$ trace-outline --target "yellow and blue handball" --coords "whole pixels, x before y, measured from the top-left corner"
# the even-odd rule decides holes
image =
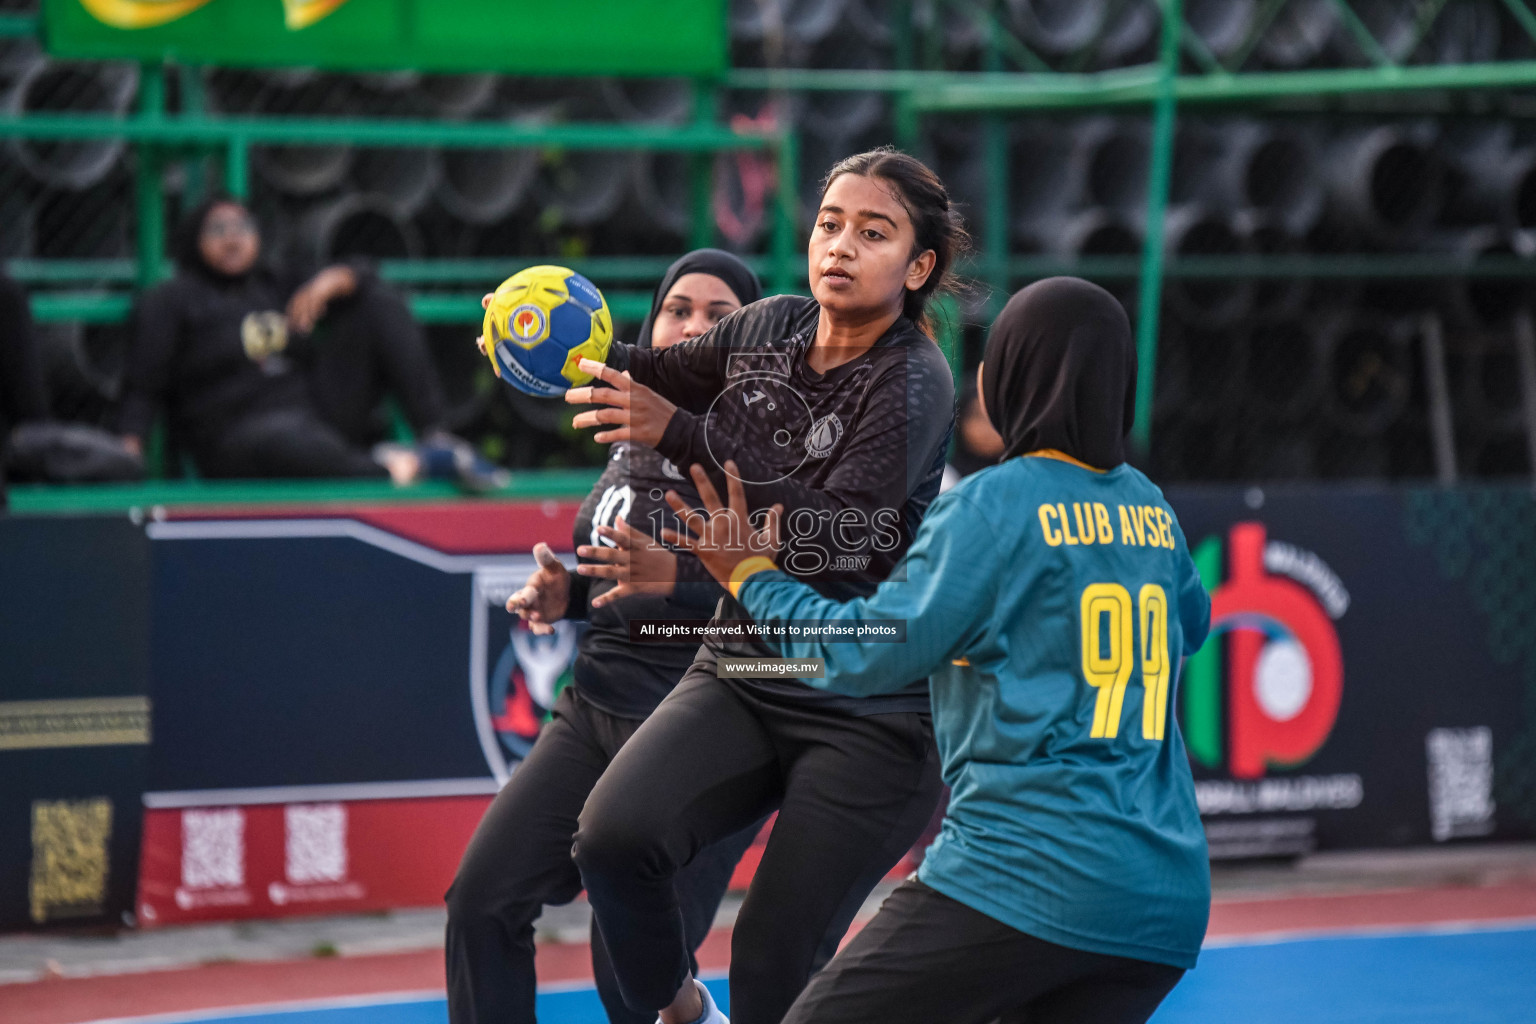
[[[523,270],[504,281],[495,291],[482,323],[485,349],[497,376],[524,393],[544,397],[559,397],[569,388],[588,384],[593,378],[578,369],[579,359],[586,358],[605,363],[613,338],[612,318],[601,291],[583,275],[559,266],[535,266]]]

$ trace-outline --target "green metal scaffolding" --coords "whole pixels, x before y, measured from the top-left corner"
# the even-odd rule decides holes
[[[1387,98],[1376,114],[1444,111],[1428,101],[1467,91],[1497,92],[1536,86],[1536,60],[1456,65],[1411,65],[1390,59],[1346,0],[1334,0],[1340,19],[1372,66],[1317,70],[1247,72],[1239,69],[1288,0],[1262,0],[1247,39],[1225,63],[1211,54],[1183,17],[1182,0],[1158,0],[1162,18],[1157,58],[1147,65],[1097,72],[1054,69],[1001,27],[1001,0],[939,0],[940,14],[981,19],[989,28],[982,71],[931,70],[923,66],[929,42],[913,29],[912,0],[895,5],[895,70],[736,69],[694,85],[693,118],[684,125],[454,123],[357,118],[235,117],[202,112],[194,74],[182,74],[183,112],[170,113],[166,104],[167,75],[188,69],[148,63],[141,70],[138,110],[124,116],[54,113],[0,115],[0,137],[61,140],[122,139],[135,146],[137,230],[134,260],[17,260],[12,273],[27,283],[58,287],[36,293],[32,305],[39,320],[111,323],[126,317],[133,288],[146,287],[167,273],[161,171],[174,160],[220,161],[224,188],[240,197],[249,193],[251,146],[461,147],[667,151],[689,154],[693,245],[712,244],[712,157],[721,152],[754,151],[772,155],[778,175],[768,252],[752,262],[777,291],[804,287],[798,133],[792,124],[761,131],[738,131],[720,123],[720,92],[733,89],[788,93],[878,91],[893,97],[893,140],[906,149],[919,148],[925,118],[972,114],[981,117],[987,172],[985,219],[975,232],[980,242],[968,273],[989,286],[988,316],[1016,282],[1053,273],[1138,280],[1138,348],[1142,367],[1156,366],[1160,299],[1166,278],[1532,276],[1536,262],[1516,257],[1480,259],[1429,255],[1294,256],[1165,260],[1163,232],[1178,112],[1187,108],[1327,113],[1348,97],[1372,94]],[[1010,239],[1008,117],[1029,112],[1079,114],[1099,110],[1145,110],[1152,122],[1144,246],[1141,256],[1064,259],[1013,255]],[[424,322],[477,323],[483,286],[507,273],[507,260],[385,260],[382,276],[405,285],[463,283],[465,291],[413,295],[412,308]],[[571,266],[606,284],[650,285],[671,259],[639,256],[569,260]],[[1139,374],[1135,441],[1144,451],[1149,444],[1155,372]],[[642,288],[609,292],[610,303],[621,318],[643,317],[649,298]],[[951,305],[939,339],[957,372],[961,363],[959,315]],[[1536,41],[1536,17],[1525,0],[1501,0],[1521,29]],[[36,19],[27,16],[0,16],[0,36],[36,34]],[[1426,38],[1447,0],[1422,4],[1417,39]],[[113,291],[70,291],[66,286],[83,283],[116,285]]]

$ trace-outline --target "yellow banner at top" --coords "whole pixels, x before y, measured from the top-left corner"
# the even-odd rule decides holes
[[[518,74],[581,74],[662,76],[718,74],[727,64],[726,0],[438,0],[129,0],[41,0],[45,43],[49,53],[60,58],[162,60],[237,67],[309,66],[335,70],[458,72],[496,71]]]
[[[214,0],[80,0],[86,10],[103,24],[116,28],[131,30],[151,28],[167,24],[183,18]],[[284,23],[289,30],[301,30],[323,19],[344,4],[348,0],[281,0],[284,11]]]

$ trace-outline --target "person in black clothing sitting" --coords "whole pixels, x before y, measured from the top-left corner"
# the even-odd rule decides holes
[[[20,285],[0,271],[0,509],[6,508],[6,480],[55,483],[75,483],[134,480],[142,476],[142,460],[125,450],[117,436],[91,423],[56,418],[51,407],[42,350],[31,318],[28,295]]]
[[[0,272],[0,436],[17,424],[48,418],[47,400],[40,359],[33,330],[27,295],[21,286],[4,274]]]
[[[183,222],[176,243],[177,276],[143,294],[135,315],[119,426],[128,447],[136,451],[161,408],[168,412],[173,436],[190,453],[199,472],[208,477],[390,477],[399,484],[425,476],[457,476],[469,486],[500,483],[463,443],[442,433],[443,400],[438,379],[421,334],[403,301],[362,264],[335,264],[311,276],[275,270],[261,261],[260,235],[250,212],[239,201],[220,195],[197,205]],[[368,447],[378,431],[374,412],[386,390],[397,398],[423,445]]]
[[[5,507],[6,440],[12,427],[18,424],[47,418],[47,404],[40,364],[34,338],[27,296],[23,289],[8,277],[0,273],[0,510]]]

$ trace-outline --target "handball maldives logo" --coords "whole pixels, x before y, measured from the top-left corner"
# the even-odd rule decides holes
[[[1184,675],[1184,734],[1192,760],[1208,768],[1220,768],[1224,752],[1227,772],[1234,780],[1260,780],[1272,769],[1292,769],[1310,760],[1326,742],[1337,720],[1344,686],[1344,663],[1335,623],[1349,608],[1349,595],[1335,573],[1316,554],[1269,538],[1262,522],[1234,524],[1226,539],[1225,580],[1213,588],[1211,638],[1187,663]],[[1358,775],[1311,779],[1269,780],[1254,789],[1220,788],[1201,793],[1202,811],[1296,810],[1357,805],[1361,799]],[[1222,577],[1222,538],[1210,537],[1192,552],[1205,583],[1209,588]],[[1207,795],[1217,806],[1207,807]]]
[[[526,347],[531,347],[544,339],[546,331],[547,318],[543,309],[536,305],[526,304],[516,308],[509,314],[508,322],[512,340]]]

